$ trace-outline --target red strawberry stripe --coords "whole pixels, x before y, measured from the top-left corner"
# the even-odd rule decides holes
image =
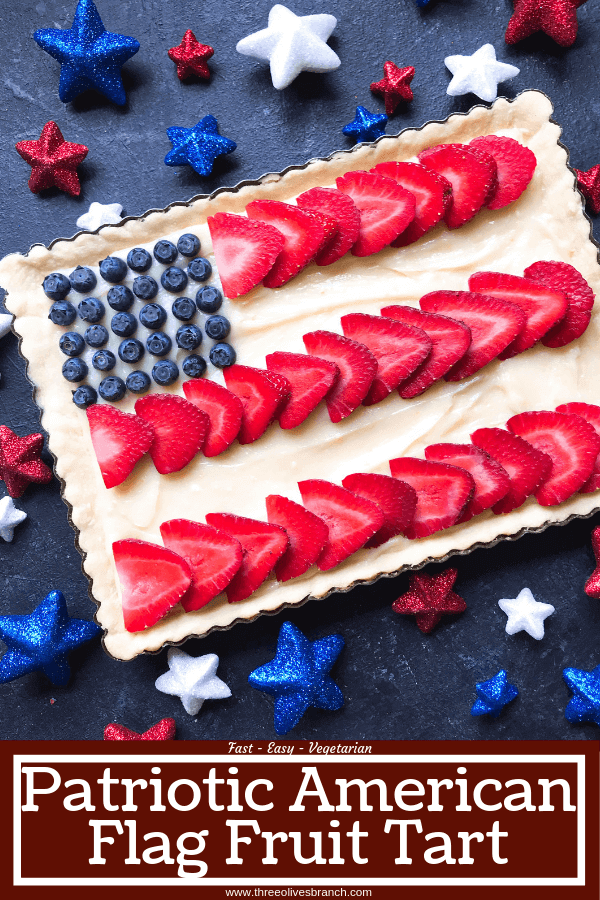
[[[269,495],[266,499],[268,521],[285,529],[289,542],[287,549],[277,562],[275,568],[276,579],[280,582],[284,582],[305,572],[315,564],[328,540],[328,528],[324,521],[303,506],[281,495]]]
[[[467,149],[477,157],[483,164],[487,166],[491,180],[489,188],[483,206],[487,206],[497,192],[498,186],[498,170],[495,158],[487,149],[481,146],[470,143]]]
[[[441,144],[423,151],[419,156],[419,163],[443,176],[452,185],[452,202],[446,210],[444,217],[449,228],[460,227],[472,218],[482,207],[487,197],[493,180],[493,176],[488,165],[478,158],[463,144]]]
[[[153,427],[154,435],[149,452],[156,468],[161,475],[179,471],[187,465],[202,448],[209,426],[209,416],[193,404],[179,396],[165,393],[148,395],[137,400],[135,406],[136,415]]]
[[[106,488],[111,488],[122,483],[133,470],[137,462],[150,450],[154,437],[154,428],[138,416],[122,412],[114,407],[106,405],[95,404],[86,410],[92,443]]]
[[[441,443],[425,447],[425,455],[427,460],[446,463],[465,469],[473,478],[475,487],[473,495],[458,522],[466,522],[476,515],[490,508],[508,494],[510,487],[510,478],[502,466],[485,451],[471,444],[461,444]]]
[[[536,166],[536,158],[532,151],[512,138],[490,135],[483,137],[477,138],[469,143],[469,149],[483,149],[494,157],[497,167],[497,186],[486,202],[487,207],[492,210],[500,209],[518,198],[523,192],[531,180]]]
[[[365,544],[365,548],[376,548],[398,534],[403,534],[412,523],[414,517],[417,499],[415,490],[409,485],[387,475],[368,473],[354,473],[343,479],[342,484],[346,489],[375,503],[381,510],[385,518],[384,524]]]
[[[284,238],[280,231],[266,223],[252,220],[244,216],[226,213],[217,213],[207,219],[213,245],[215,260],[224,293],[229,298],[234,298],[247,293],[262,281],[272,268],[284,246]]]
[[[416,163],[406,162],[385,162],[377,165],[371,171],[391,178],[415,196],[415,217],[391,244],[394,248],[411,244],[432,228],[441,220],[452,197],[452,188],[449,182],[436,172]]]
[[[359,236],[352,249],[352,254],[361,257],[378,252],[386,246],[405,229],[415,216],[415,197],[391,179],[381,175],[363,171],[347,172],[336,180],[337,188],[344,193],[348,194],[360,211],[360,227]]]
[[[195,405],[207,415],[209,420],[208,430],[202,450],[203,454],[207,457],[212,457],[221,453],[230,446],[237,436],[241,426],[243,407],[239,398],[225,387],[213,381],[204,378],[191,380],[183,383],[182,387],[187,400]]]
[[[279,526],[248,518],[229,514],[215,513],[205,515],[208,524],[229,534],[240,542],[244,551],[242,565],[226,589],[227,598],[229,603],[239,602],[245,599],[259,587],[273,570],[277,562],[288,547],[288,537],[286,531]]]
[[[248,444],[259,438],[274,419],[286,395],[282,389],[283,382],[273,380],[266,370],[236,364],[223,370],[227,388],[239,398],[243,407],[243,416],[238,438],[240,444]],[[278,380],[283,377],[277,376]]]
[[[182,557],[170,550],[158,545],[143,541],[126,539],[113,543],[113,552],[122,594],[122,604],[125,627],[128,632],[140,631],[153,625],[177,603],[189,588],[192,576],[190,566]]]
[[[326,360],[338,366],[340,374],[326,398],[326,403],[331,421],[335,423],[350,415],[363,401],[377,373],[377,360],[363,344],[332,332],[316,331],[304,335],[303,340],[308,353]]]
[[[600,436],[600,406],[579,402],[573,402],[561,405],[556,408],[556,412],[578,415],[595,428],[595,432]],[[596,459],[592,473],[589,478],[580,489],[580,493],[588,493],[596,491],[600,488],[600,454]]]
[[[474,492],[475,485],[472,476],[462,468],[440,463],[408,457],[397,458],[389,461],[392,476],[406,482],[416,490],[417,502],[413,523],[406,531],[406,536],[411,539],[425,537],[455,524],[461,516]]]
[[[188,612],[202,608],[226,588],[242,564],[243,554],[241,544],[233,537],[208,525],[184,519],[174,519],[161,524],[160,528],[162,540],[166,547],[185,559],[191,568],[192,578],[190,587],[181,600],[183,608]]]
[[[600,449],[600,438],[593,427],[579,416],[550,411],[532,411],[513,416],[507,423],[508,429],[522,437],[537,449],[551,457],[552,467],[549,477],[536,489],[535,494],[538,503],[543,506],[556,505],[566,500],[575,492],[579,490],[591,475]]]
[[[323,245],[326,237],[326,230],[316,217],[293,205],[271,200],[254,200],[246,206],[247,215],[252,220],[258,220],[276,228],[284,237],[283,247],[272,268],[263,280],[263,286],[270,288],[275,288],[283,285],[302,270],[308,264]]]
[[[472,434],[471,439],[474,445],[486,451],[506,472],[510,480],[510,488],[506,495],[494,504],[493,509],[494,514],[504,514],[520,507],[524,502],[549,475],[552,465],[550,457],[534,448],[531,444],[511,432],[498,428],[482,428]]]
[[[564,346],[584,333],[589,323],[595,296],[593,291],[581,274],[572,266],[566,263],[555,261],[538,261],[527,268],[524,273],[526,278],[545,285],[553,290],[562,291],[568,299],[568,308],[565,316],[543,337],[542,342],[545,346],[553,348]]]
[[[351,198],[337,189],[316,187],[301,194],[296,200],[299,207],[311,211],[320,211],[335,220],[337,224],[337,231],[333,238],[318,251],[314,261],[319,266],[329,265],[341,258],[355,243],[358,238],[360,226],[360,213]]]
[[[339,369],[337,365],[324,359],[302,354],[283,352],[276,352],[266,356],[267,368],[270,374],[277,373],[284,376],[290,385],[291,397],[279,415],[279,425],[285,429],[294,428],[301,424],[327,394],[339,377]]]

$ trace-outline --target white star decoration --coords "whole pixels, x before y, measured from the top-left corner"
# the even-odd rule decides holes
[[[7,496],[0,499],[0,537],[7,542],[12,542],[14,534],[14,528],[21,523],[27,518],[27,514],[23,511],[16,508],[11,497]]]
[[[485,101],[491,101],[497,98],[498,83],[514,78],[520,71],[517,67],[497,61],[494,46],[486,43],[471,56],[456,55],[445,57],[445,64],[453,76],[446,93],[451,96],[458,96],[469,93],[473,93]]]
[[[267,28],[252,34],[238,42],[236,49],[241,54],[269,61],[273,86],[280,90],[286,87],[303,71],[322,73],[336,69],[340,64],[340,58],[326,43],[337,23],[337,19],[333,15],[323,14],[298,16],[282,5],[277,4],[270,9]]]
[[[0,314],[0,338],[4,337],[7,334],[11,331],[13,316],[9,314]]]
[[[169,667],[169,671],[160,676],[155,683],[156,688],[161,692],[180,697],[185,710],[191,715],[197,715],[205,699],[224,699],[231,696],[231,692],[228,686],[216,676],[216,671],[219,664],[219,658],[214,654],[208,654],[195,658],[177,648],[170,648],[167,659]]]
[[[524,630],[537,640],[544,638],[544,620],[556,611],[552,605],[535,600],[529,588],[523,588],[515,599],[500,599],[497,604],[508,617],[506,625],[506,633],[512,635]]]
[[[87,213],[83,214],[77,219],[76,224],[79,229],[90,231],[94,231],[102,225],[107,224],[116,224],[121,220],[123,208],[121,204],[116,203],[110,204],[102,204],[98,202],[92,202]]]

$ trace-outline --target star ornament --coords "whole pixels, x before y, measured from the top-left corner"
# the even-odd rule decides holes
[[[79,229],[90,231],[94,231],[104,224],[115,224],[121,221],[123,208],[121,204],[116,203],[110,204],[102,204],[98,202],[92,202],[87,213],[83,214],[76,220],[76,224]]]
[[[384,98],[386,116],[391,116],[402,101],[409,102],[413,100],[414,96],[410,84],[415,74],[415,68],[411,66],[400,68],[390,61],[385,61],[384,66],[384,78],[380,81],[371,83],[370,88],[372,92]]]
[[[80,195],[80,185],[77,173],[77,168],[87,155],[89,149],[84,145],[65,141],[58,125],[50,120],[43,128],[39,139],[19,141],[15,146],[17,153],[33,168],[27,185],[34,194],[54,186],[74,196]]]
[[[586,171],[574,169],[577,181],[577,185],[590,209],[596,216],[600,211],[600,164],[596,164]]]
[[[48,483],[52,478],[52,472],[39,457],[43,447],[43,436],[39,433],[19,437],[11,429],[4,425],[0,425],[0,477],[5,483],[9,495],[16,499],[22,495],[29,483]]]
[[[93,0],[79,0],[71,29],[38,29],[33,36],[38,45],[61,64],[59,87],[59,99],[67,104],[83,92],[91,88],[96,89],[114,103],[123,106],[126,102],[126,95],[121,76],[121,68],[128,59],[138,52],[140,45],[136,39],[106,31]]]
[[[536,601],[530,589],[524,588],[515,599],[500,599],[497,604],[508,617],[505,630],[507,634],[513,635],[521,631],[525,631],[538,641],[544,637],[544,620],[555,612],[555,608],[549,604]]]
[[[343,705],[344,699],[340,689],[330,676],[329,672],[344,646],[344,639],[339,635],[333,635],[311,642],[291,622],[284,622],[280,630],[275,659],[253,671],[248,680],[252,686],[275,697],[274,727],[277,734],[283,735],[295,727],[309,707],[336,711]]]
[[[176,65],[177,76],[181,80],[196,75],[204,79],[210,79],[210,71],[206,62],[214,55],[214,50],[211,46],[202,44],[197,40],[193,31],[188,29],[179,45],[168,50],[168,56]]]
[[[558,44],[565,47],[571,46],[576,40],[578,25],[576,9],[583,4],[586,0],[514,0],[514,12],[508,24],[505,36],[506,44],[514,44],[538,31],[542,31]]]
[[[302,72],[324,73],[336,69],[340,64],[339,56],[326,44],[337,23],[337,19],[332,15],[324,14],[297,16],[283,5],[277,4],[270,9],[267,28],[252,34],[238,42],[236,49],[240,54],[264,60],[269,62],[273,86],[279,90],[284,89]]]
[[[588,579],[584,587],[585,593],[594,598],[600,599],[600,525],[592,531],[591,540],[596,563],[596,567],[591,575]]]
[[[104,730],[104,740],[133,741],[140,741],[173,740],[175,736],[176,724],[174,718],[164,718],[154,725],[144,733],[138,733],[129,729],[124,726],[114,723],[107,725]]]
[[[14,535],[14,529],[27,518],[27,514],[23,511],[16,508],[11,497],[3,497],[0,501],[0,538],[7,542],[12,542]]]
[[[515,685],[508,682],[506,670],[500,670],[495,676],[487,681],[476,684],[477,699],[471,709],[471,715],[476,716],[488,714],[495,719],[506,705],[518,696],[518,690]]]
[[[219,658],[214,654],[207,654],[197,658],[191,656],[178,648],[170,648],[167,659],[169,670],[158,678],[155,683],[156,688],[161,692],[179,697],[187,713],[193,716],[199,712],[205,700],[210,699],[225,699],[231,696],[231,691],[225,682],[215,675],[219,664]]]
[[[573,668],[564,668],[563,677],[569,689],[574,693],[566,708],[565,713],[566,719],[573,724],[585,722],[592,722],[600,726],[600,664],[590,672]]]
[[[193,167],[198,174],[206,176],[211,174],[215,160],[220,156],[233,152],[237,146],[235,142],[219,134],[217,120],[213,115],[207,115],[191,129],[180,127],[172,127],[167,129],[167,135],[174,148],[166,156],[164,161],[167,166],[174,166],[187,165]]]
[[[30,615],[16,615],[0,617],[0,639],[7,645],[7,651],[0,660],[0,683],[5,683],[35,671],[43,672],[55,686],[65,686],[71,677],[68,656],[70,651],[93,638],[101,632],[101,628],[93,622],[72,618],[68,614],[64,595],[59,591],[51,591]]]
[[[456,96],[472,93],[487,102],[497,99],[498,84],[513,78],[518,75],[520,71],[517,67],[497,61],[494,47],[490,44],[485,44],[470,56],[456,55],[446,57],[444,61],[453,76],[447,88],[447,95]]]
[[[372,113],[364,107],[359,105],[356,109],[356,114],[354,120],[343,127],[342,130],[343,134],[354,137],[357,142],[369,142],[375,140],[383,135],[388,121],[387,115]]]
[[[418,627],[424,633],[430,633],[444,615],[462,613],[466,608],[466,601],[452,590],[458,574],[457,569],[450,568],[435,576],[422,573],[414,573],[410,576],[409,591],[397,599],[392,606],[393,611],[405,615],[415,615]]]

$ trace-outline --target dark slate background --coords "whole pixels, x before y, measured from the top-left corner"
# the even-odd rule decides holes
[[[541,34],[507,48],[503,36],[512,8],[510,0],[440,0],[419,11],[411,0],[293,0],[290,7],[298,14],[328,12],[339,18],[331,43],[343,62],[338,70],[326,75],[303,74],[283,93],[273,90],[267,65],[235,53],[238,39],[265,26],[270,4],[267,0],[205,0],[201,5],[182,0],[97,0],[107,30],[137,37],[142,49],[122,70],[129,101],[122,110],[92,92],[65,106],[58,99],[59,66],[30,38],[35,28],[70,28],[76,0],[0,0],[0,146],[2,154],[1,253],[27,250],[31,244],[74,234],[76,218],[94,201],[122,203],[127,215],[137,214],[350,146],[340,129],[353,118],[357,103],[381,112],[384,104],[370,93],[370,82],[381,79],[384,60],[416,67],[414,103],[401,106],[388,125],[388,134],[463,110],[480,101],[472,95],[452,99],[445,94],[450,77],[442,61],[448,54],[471,54],[485,42],[492,42],[500,59],[520,67],[520,75],[503,86],[506,97],[534,87],[549,94],[574,166],[585,169],[600,161],[596,62],[600,45],[600,10],[591,2],[579,9],[580,32],[574,47],[563,49]],[[444,621],[431,636],[422,635],[412,618],[392,614],[391,602],[408,588],[408,575],[389,580],[188,643],[184,650],[194,655],[216,652],[221,661],[218,674],[231,686],[232,699],[206,702],[198,717],[188,717],[178,699],[156,692],[153,680],[166,669],[166,652],[125,663],[108,658],[97,639],[72,654],[73,679],[66,688],[53,687],[37,673],[0,687],[0,735],[5,738],[101,739],[105,724],[116,721],[141,732],[166,715],[175,717],[179,739],[274,739],[271,699],[247,685],[248,673],[274,656],[278,628],[287,617],[313,639],[339,631],[347,645],[333,671],[347,702],[338,713],[310,710],[289,737],[304,739],[358,738],[405,739],[598,739],[596,725],[570,726],[563,716],[569,695],[560,673],[566,665],[590,670],[600,662],[600,603],[584,594],[583,585],[594,564],[588,535],[600,516],[453,559],[459,573],[457,589],[469,606],[462,616]],[[10,545],[0,541],[0,614],[29,613],[51,588],[65,592],[71,614],[88,619],[94,613],[56,480],[48,486],[31,486],[17,504],[29,514]],[[18,140],[35,139],[49,119],[56,120],[67,140],[88,145],[89,156],[79,169],[83,193],[76,199],[55,190],[34,196],[27,187],[29,168],[13,149]],[[238,150],[217,163],[213,176],[203,179],[190,168],[167,168],[162,161],[170,146],[164,129],[172,125],[192,126],[209,112],[218,118],[221,133],[237,141]],[[39,429],[39,419],[14,335],[0,343],[0,420],[22,435]],[[525,586],[557,608],[540,643],[524,633],[508,637],[497,599],[514,596]],[[215,48],[210,81],[179,82],[166,50],[179,43],[187,27]],[[521,693],[497,720],[470,717],[475,682],[492,676],[503,666]]]

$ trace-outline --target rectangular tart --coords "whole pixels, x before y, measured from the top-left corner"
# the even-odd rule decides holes
[[[531,498],[519,509],[498,517],[490,511],[419,541],[396,537],[376,549],[360,550],[329,572],[312,570],[281,585],[271,577],[248,600],[230,605],[223,594],[197,612],[185,613],[179,605],[155,626],[134,634],[124,629],[118,581],[111,548],[114,541],[132,537],[161,544],[159,525],[169,518],[203,519],[208,512],[225,512],[265,520],[265,495],[275,492],[301,502],[296,482],[315,477],[339,483],[351,472],[389,473],[389,458],[422,455],[428,443],[465,442],[477,427],[503,426],[509,417],[524,410],[549,409],[570,401],[597,402],[600,379],[600,316],[595,312],[585,335],[566,347],[551,350],[539,344],[514,359],[494,362],[461,383],[438,382],[420,397],[403,401],[395,391],[377,406],[361,407],[339,424],[332,424],[323,403],[301,426],[287,432],[274,425],[254,444],[233,446],[210,460],[200,454],[180,473],[159,476],[147,455],[123,484],[108,491],[103,483],[92,446],[86,414],[72,403],[72,386],[61,377],[60,329],[48,320],[49,302],[40,285],[49,272],[71,272],[78,264],[95,268],[106,255],[126,256],[128,250],[193,231],[202,240],[202,254],[214,262],[206,218],[218,211],[242,213],[250,199],[265,198],[289,202],[312,186],[335,186],[335,178],[350,170],[370,168],[385,160],[412,160],[421,150],[439,143],[466,142],[479,135],[496,134],[515,138],[536,153],[537,166],[532,182],[518,201],[498,211],[483,210],[463,228],[451,231],[441,225],[407,248],[387,249],[366,259],[348,255],[327,268],[311,265],[281,289],[258,287],[239,300],[225,302],[222,312],[230,319],[238,363],[265,368],[265,355],[276,350],[303,352],[302,334],[319,329],[340,332],[340,317],[348,312],[378,313],[383,306],[398,302],[417,306],[420,296],[435,289],[466,290],[469,274],[482,269],[519,275],[536,260],[561,260],[577,267],[596,293],[600,288],[597,253],[560,137],[547,96],[531,90],[510,101],[499,99],[489,108],[483,107],[389,137],[246,184],[89,233],[32,248],[26,256],[12,255],[0,262],[0,275],[34,391],[78,541],[108,654],[125,659],[272,612],[404,570],[594,512],[600,505],[596,494],[577,494],[560,506],[544,509]],[[100,280],[94,294],[102,300],[109,286]],[[118,406],[132,412],[135,397],[128,396]],[[222,381],[221,373],[209,367],[207,376]],[[181,395],[181,381],[166,389]]]

